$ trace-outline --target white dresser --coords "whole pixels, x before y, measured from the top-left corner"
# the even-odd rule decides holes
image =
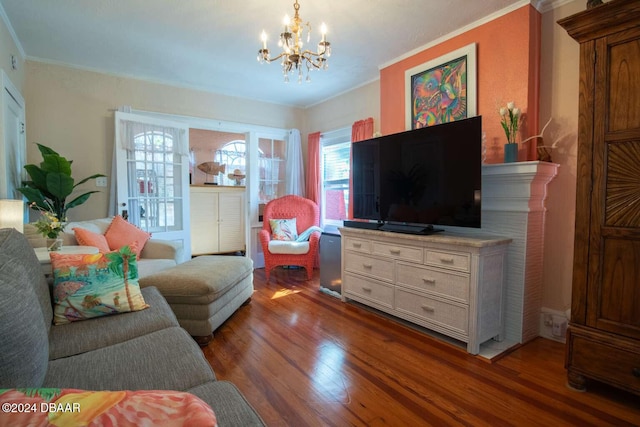
[[[245,243],[245,186],[190,186],[191,255],[225,253],[246,250]]]
[[[351,299],[466,343],[468,353],[478,354],[480,344],[492,338],[502,340],[504,333],[504,282],[506,275],[506,250],[511,239],[493,236],[468,236],[447,232],[424,236],[345,227],[340,229],[342,237],[342,296],[345,301]]]

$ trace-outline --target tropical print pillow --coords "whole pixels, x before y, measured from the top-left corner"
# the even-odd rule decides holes
[[[128,244],[117,251],[94,254],[65,254],[54,252],[50,253],[54,278],[53,291],[54,313],[54,324],[58,325],[91,318],[119,313],[142,310],[148,307],[144,300],[139,287],[136,254]]]
[[[91,427],[104,426],[161,426],[190,427],[194,426],[213,427],[217,425],[215,415],[210,406],[194,395],[185,392],[148,390],[132,391],[89,391],[70,389],[40,388],[42,389],[0,389],[0,399],[3,403],[3,409],[7,409],[0,417],[0,425],[15,426],[87,426]]]
[[[297,231],[296,218],[290,219],[270,219],[270,225],[272,232],[272,240],[288,241],[292,241],[296,240],[298,236]]]

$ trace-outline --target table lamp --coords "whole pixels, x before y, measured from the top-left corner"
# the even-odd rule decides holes
[[[0,228],[14,228],[20,232],[23,233],[24,211],[24,203],[22,200],[4,199],[0,199]]]

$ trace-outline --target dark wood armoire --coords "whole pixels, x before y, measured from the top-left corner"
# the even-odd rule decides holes
[[[578,389],[585,389],[589,379],[597,380],[640,394],[640,0],[614,0],[558,21],[580,45],[579,106],[576,213],[571,319],[567,335],[566,365],[569,384]]]

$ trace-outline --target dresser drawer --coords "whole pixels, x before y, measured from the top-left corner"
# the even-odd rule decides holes
[[[397,270],[396,281],[398,285],[404,286],[454,299],[462,303],[468,303],[469,299],[469,275],[464,273],[445,272],[434,268],[424,267],[403,263],[398,263]]]
[[[392,309],[393,307],[394,292],[392,286],[373,280],[347,273],[344,275],[342,285],[342,293],[348,297],[352,296],[364,299],[385,307]]]
[[[464,335],[468,335],[468,310],[467,306],[446,302],[433,298],[407,291],[400,288],[396,288],[395,298],[396,310],[413,316],[418,318],[453,330]]]
[[[571,346],[567,361],[570,368],[580,372],[589,377],[609,383],[613,383],[636,392],[640,392],[640,353],[628,351],[597,340],[571,333],[570,338]]]
[[[470,255],[468,254],[452,252],[439,251],[428,249],[426,251],[425,264],[436,266],[468,272],[470,271]]]
[[[343,238],[344,249],[360,252],[367,253],[371,253],[371,245],[370,241],[358,239],[350,237]]]
[[[345,252],[344,266],[346,271],[365,274],[382,280],[393,281],[394,275],[394,261],[375,258],[368,256],[350,252]]]
[[[422,263],[423,257],[423,249],[421,248],[408,246],[396,245],[373,241],[372,253],[378,255]]]

